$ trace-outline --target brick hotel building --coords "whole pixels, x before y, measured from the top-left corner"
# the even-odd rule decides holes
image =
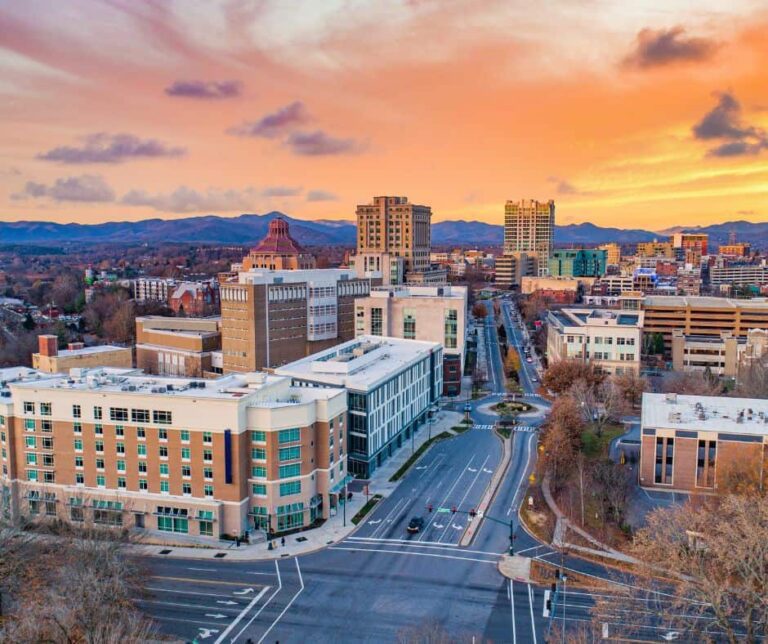
[[[328,518],[347,475],[347,395],[343,388],[301,388],[292,386],[288,378],[261,373],[235,374],[208,381],[150,376],[133,369],[75,369],[68,375],[51,375],[24,368],[0,369],[0,445],[1,451],[0,506],[5,516],[50,516],[72,521],[214,538],[256,529],[278,532],[309,526],[318,518]]]

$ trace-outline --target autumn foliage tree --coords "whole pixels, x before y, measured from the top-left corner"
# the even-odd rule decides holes
[[[544,373],[542,380],[543,386],[555,394],[561,394],[566,392],[578,382],[583,381],[589,387],[601,384],[607,377],[593,365],[576,360],[561,360],[550,365]]]
[[[472,310],[472,315],[476,318],[485,318],[487,315],[487,309],[484,303],[478,302],[473,305]]]

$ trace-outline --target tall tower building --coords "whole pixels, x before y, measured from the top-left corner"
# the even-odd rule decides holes
[[[429,270],[431,234],[431,207],[409,203],[407,197],[397,196],[379,196],[374,198],[372,203],[358,206],[356,211],[357,219],[357,255],[362,257],[387,254],[392,257],[402,257],[405,263],[405,271],[411,273],[423,273]]]
[[[549,262],[553,248],[555,217],[555,204],[553,200],[546,202],[541,202],[534,200],[521,200],[519,201],[507,201],[505,208],[504,241],[504,255],[510,255],[517,252],[523,252],[537,256],[539,275],[547,275]]]

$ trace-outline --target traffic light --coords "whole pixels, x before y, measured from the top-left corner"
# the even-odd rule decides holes
[[[427,508],[429,513],[432,513],[433,509],[433,505],[432,504],[428,504]]]
[[[555,569],[554,576],[556,580],[559,580],[560,578],[560,571],[559,569]]]
[[[474,518],[477,514],[476,510],[473,507],[471,510],[470,508],[469,515],[470,517]]]
[[[551,614],[552,608],[552,601],[551,599],[547,599],[546,604],[546,610],[548,614]]]
[[[451,512],[453,513],[451,514],[455,514],[457,512],[457,508],[456,506],[452,506]]]

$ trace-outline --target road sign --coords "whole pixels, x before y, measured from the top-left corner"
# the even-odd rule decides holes
[[[437,508],[436,512],[439,513],[449,513],[451,512],[450,508],[445,508],[439,507],[441,508]]]

